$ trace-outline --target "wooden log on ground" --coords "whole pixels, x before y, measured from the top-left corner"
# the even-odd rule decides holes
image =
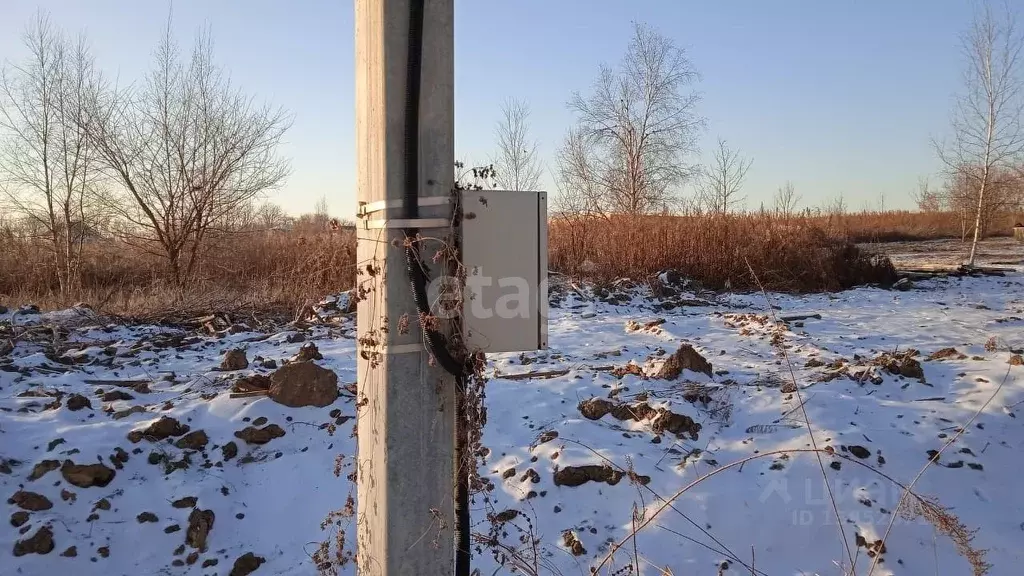
[[[152,380],[121,380],[99,379],[86,379],[82,381],[87,385],[102,386],[114,386],[119,387],[134,388],[140,385],[147,385],[152,383]]]
[[[492,377],[496,378],[517,381],[519,380],[540,379],[547,379],[566,375],[576,368],[559,369],[543,371],[535,371],[523,373],[511,374],[496,374]],[[577,369],[581,370],[600,371],[610,371],[614,369],[614,366],[606,366],[588,367],[584,366]]]
[[[810,319],[816,319],[818,320],[822,319],[821,314],[817,313],[812,314],[792,315],[779,317],[782,322],[800,321]]]
[[[234,392],[230,393],[229,397],[233,399],[236,398],[243,398],[256,397],[267,396],[270,392],[267,390],[253,390],[255,391],[243,392]]]

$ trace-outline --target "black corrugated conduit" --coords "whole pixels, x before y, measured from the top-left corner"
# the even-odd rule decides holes
[[[458,388],[456,396],[456,453],[454,458],[456,489],[455,507],[456,527],[455,576],[470,576],[470,513],[468,503],[469,464],[465,457],[467,434],[464,425],[465,366],[453,357],[445,343],[444,336],[421,321],[422,334],[428,350],[440,366],[455,377]],[[405,124],[404,130],[405,146],[405,190],[403,206],[405,219],[419,218],[419,115],[425,0],[411,0],[408,39]],[[431,314],[426,291],[428,280],[415,243],[419,230],[415,227],[405,229],[405,254],[408,277],[420,320]]]

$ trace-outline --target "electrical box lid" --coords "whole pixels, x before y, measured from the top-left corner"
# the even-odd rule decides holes
[[[543,192],[488,190],[468,190],[461,193],[462,260],[466,274],[463,315],[465,336],[468,349],[473,352],[509,352],[547,349],[548,290],[547,284],[547,195]]]

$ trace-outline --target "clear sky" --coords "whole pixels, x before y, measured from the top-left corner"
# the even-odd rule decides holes
[[[958,35],[970,22],[970,4],[965,0],[848,1],[792,0],[737,0],[692,2],[677,0],[456,0],[456,155],[481,164],[491,155],[500,103],[509,96],[523,99],[531,106],[533,131],[547,164],[573,118],[564,105],[574,90],[586,90],[595,79],[599,64],[618,62],[632,33],[631,21],[646,22],[684,47],[702,76],[700,113],[709,121],[701,146],[707,151],[719,136],[754,159],[745,188],[750,208],[768,200],[783,181],[792,180],[805,205],[818,205],[842,192],[850,208],[875,207],[881,194],[887,207],[908,207],[918,177],[936,173],[939,165],[929,142],[946,134],[952,95],[958,90],[961,66]],[[293,160],[293,174],[283,189],[269,196],[293,214],[311,210],[317,198],[326,194],[333,214],[350,217],[355,211],[353,2],[349,0],[174,0],[174,32],[187,47],[201,26],[210,25],[215,39],[215,58],[247,92],[290,109],[296,117],[282,152]],[[151,0],[0,0],[0,61],[21,58],[20,33],[40,6],[67,32],[86,32],[101,67],[125,81],[140,78],[168,16],[169,1]]]

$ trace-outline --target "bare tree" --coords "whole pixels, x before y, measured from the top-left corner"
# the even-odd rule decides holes
[[[911,193],[912,198],[920,211],[925,212],[939,212],[942,208],[942,197],[938,191],[934,190],[931,186],[928,178],[923,177],[918,180],[917,189]]]
[[[314,204],[313,212],[299,215],[294,222],[294,229],[304,234],[315,234],[327,232],[331,229],[331,218],[327,198],[325,195],[321,195]]]
[[[774,195],[774,208],[776,213],[787,217],[791,216],[796,212],[796,208],[800,201],[800,195],[795,192],[795,187],[791,181],[786,181],[783,186],[779,187]]]
[[[258,104],[238,90],[212,61],[212,43],[208,34],[199,35],[188,62],[184,62],[172,37],[169,20],[167,31],[155,51],[154,67],[138,89],[103,86],[96,93],[89,136],[103,163],[106,173],[123,188],[123,193],[108,204],[133,230],[132,241],[138,246],[164,258],[176,283],[191,277],[212,236],[232,212],[250,204],[258,195],[281,184],[289,172],[288,162],[277,155],[277,147],[291,120],[285,111]]]
[[[1016,22],[1016,17],[1008,5],[1003,13],[996,15],[987,2],[978,7],[971,27],[961,38],[966,67],[963,76],[963,92],[958,95],[951,119],[954,134],[951,142],[936,145],[938,155],[945,165],[950,181],[965,185],[968,197],[972,200],[973,236],[968,265],[974,265],[978,240],[982,233],[986,204],[993,192],[994,178],[999,171],[1009,172],[1024,150],[1024,131],[1021,124],[1021,114],[1024,108],[1020,59],[1024,41]]]
[[[967,242],[968,238],[973,239],[974,226],[978,225],[978,238],[986,237],[999,216],[1012,213],[1020,207],[1022,178],[1018,169],[1008,170],[1001,167],[994,167],[989,176],[984,196],[980,198],[977,184],[980,180],[978,173],[965,169],[957,173],[949,173],[942,192],[942,202],[948,210],[957,214],[960,221],[962,242]]]
[[[609,217],[609,215],[596,212],[594,200],[597,196],[595,189],[597,180],[590,177],[590,168],[587,158],[586,140],[577,128],[570,128],[558,153],[556,163],[555,186],[558,192],[553,201],[552,219],[558,222],[566,234],[567,240],[564,244],[570,272],[574,274],[586,271],[590,242],[590,224],[595,216]]]
[[[972,185],[966,172],[951,172],[944,183],[941,194],[943,207],[957,215],[961,229],[961,242],[965,243],[971,230],[971,217],[976,207],[977,196],[971,192]]]
[[[321,195],[317,200],[314,206],[314,214],[325,222],[330,219],[329,206],[326,195]]]
[[[715,214],[724,214],[734,210],[745,202],[745,197],[740,193],[748,171],[752,163],[752,159],[744,158],[738,150],[730,149],[725,140],[719,138],[711,164],[700,169],[696,183],[698,205],[702,210]]]
[[[212,223],[212,227],[215,227],[218,231],[227,232],[241,232],[252,231],[256,229],[258,221],[257,207],[255,202],[251,201],[245,203],[241,203],[229,212],[225,213],[221,221]]]
[[[687,164],[688,156],[696,151],[696,139],[705,122],[695,113],[700,96],[688,88],[699,79],[685,52],[668,38],[643,25],[636,25],[633,37],[618,70],[603,65],[590,95],[575,94],[568,105],[578,116],[578,123],[565,143],[572,148],[559,155],[572,161],[559,169],[574,171],[565,181],[578,188],[592,208],[598,212],[637,215],[663,211],[676,202],[680,188],[695,170]]]
[[[498,142],[498,152],[493,164],[495,170],[494,179],[500,189],[519,191],[538,189],[542,171],[540,164],[537,143],[529,136],[529,121],[530,111],[527,104],[518,100],[510,99],[504,103],[501,110],[503,116],[495,128]]]
[[[824,213],[835,216],[844,215],[848,210],[848,206],[844,194],[840,191],[837,195],[827,201],[824,206]]]
[[[83,38],[73,43],[52,25],[47,15],[40,11],[27,29],[23,39],[29,55],[22,64],[5,67],[0,74],[0,134],[3,138],[0,148],[0,180],[7,203],[18,213],[38,226],[45,235],[51,252],[61,294],[67,298],[79,288],[81,253],[91,224],[87,221],[88,204],[95,189],[97,172],[83,119],[90,88],[94,80],[94,62]]]
[[[260,227],[264,230],[274,230],[284,228],[288,223],[289,218],[281,206],[271,202],[264,202],[256,211]]]

